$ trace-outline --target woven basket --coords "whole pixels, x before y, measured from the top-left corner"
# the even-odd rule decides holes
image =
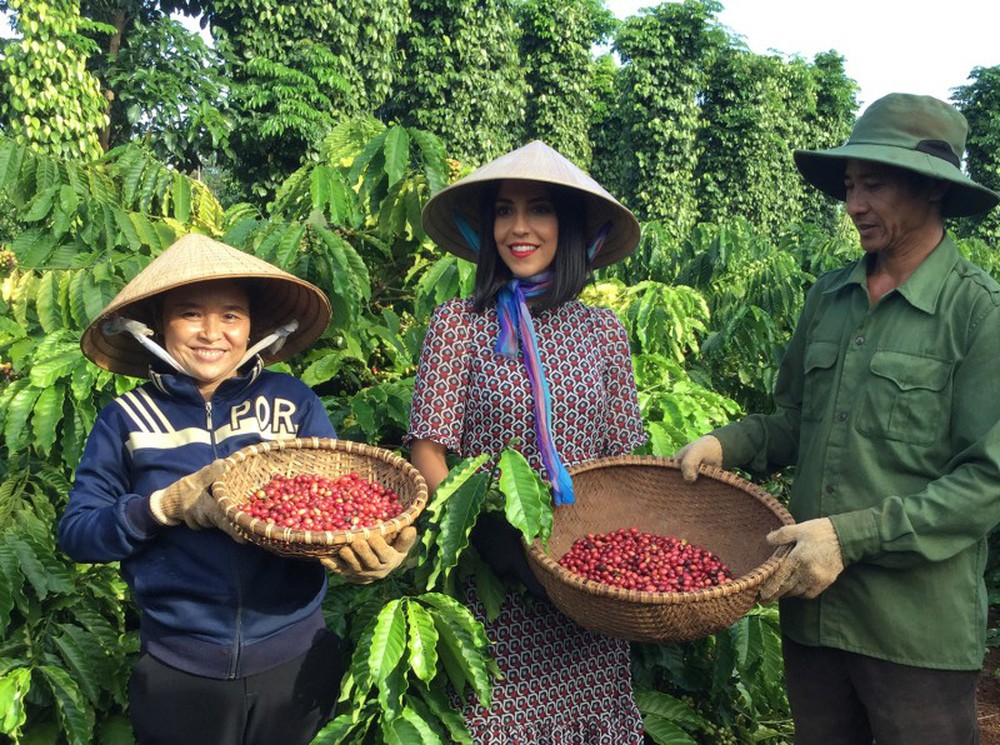
[[[414,523],[426,505],[428,488],[419,471],[404,459],[387,450],[347,440],[312,438],[300,438],[261,443],[243,448],[225,459],[224,475],[213,484],[213,495],[227,517],[249,541],[282,556],[319,558],[336,554],[342,547],[355,539],[379,533],[389,540],[405,527]],[[278,475],[289,477],[300,474],[315,474],[334,480],[351,472],[395,491],[405,509],[403,513],[374,527],[335,531],[308,531],[283,527],[250,515],[238,508],[247,498]]]
[[[546,550],[538,540],[527,548],[529,565],[556,607],[583,627],[631,641],[653,643],[687,641],[707,636],[729,627],[751,609],[759,599],[760,584],[776,570],[788,547],[776,549],[765,542],[767,532],[794,521],[784,507],[765,491],[731,473],[703,465],[696,483],[684,482],[676,461],[648,456],[622,456],[591,460],[568,469],[573,479],[576,503],[555,507],[553,529]],[[695,591],[674,593],[627,590],[589,580],[567,570],[557,563],[576,539],[589,533],[599,534],[630,527],[652,533],[677,537],[710,550],[730,568],[734,579],[726,584]]]

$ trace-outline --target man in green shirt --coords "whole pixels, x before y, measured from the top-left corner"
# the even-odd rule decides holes
[[[693,480],[701,463],[765,473],[795,465],[789,508],[797,522],[767,536],[772,545],[794,544],[788,556],[762,591],[762,602],[779,597],[787,689],[799,745],[954,745],[979,742],[974,693],[985,649],[987,598],[983,579],[987,534],[1000,519],[1000,287],[986,272],[962,258],[944,229],[944,218],[984,213],[1000,202],[1000,196],[967,178],[960,169],[967,131],[966,119],[952,106],[930,97],[893,93],[873,103],[858,120],[847,144],[830,150],[794,152],[797,168],[810,183],[843,203],[857,229],[865,255],[854,264],[822,276],[811,290],[782,363],[774,394],[775,413],[750,415],[690,443],[677,454],[686,479]]]

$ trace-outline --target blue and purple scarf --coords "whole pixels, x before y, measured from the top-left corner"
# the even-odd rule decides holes
[[[536,439],[543,464],[553,489],[553,501],[556,506],[575,502],[571,477],[559,457],[554,440],[551,421],[551,397],[539,354],[537,339],[527,301],[544,293],[552,284],[554,271],[548,270],[525,279],[512,278],[500,290],[497,296],[499,330],[495,352],[516,359],[520,348],[527,372],[534,402],[535,426]],[[480,241],[477,233],[457,211],[454,216],[461,233],[474,252],[479,253]],[[592,262],[603,246],[611,228],[611,221],[603,224],[587,248],[588,262]]]

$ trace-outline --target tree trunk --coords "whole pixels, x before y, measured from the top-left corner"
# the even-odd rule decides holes
[[[126,15],[124,9],[117,9],[114,13],[113,24],[115,31],[110,38],[108,50],[109,59],[115,59],[120,48],[126,20]],[[114,97],[113,90],[106,88],[103,92],[107,102],[108,123],[99,136],[99,141],[102,148],[106,153],[110,148],[111,126],[111,108]]]

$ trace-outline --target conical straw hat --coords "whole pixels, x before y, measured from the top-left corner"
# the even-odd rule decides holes
[[[582,192],[587,208],[586,239],[591,242],[605,222],[611,221],[611,228],[602,248],[592,263],[593,268],[610,265],[626,257],[638,244],[641,228],[635,216],[591,177],[554,149],[541,141],[536,140],[487,164],[434,195],[423,208],[422,217],[424,229],[438,245],[461,258],[476,262],[477,256],[463,236],[456,219],[459,214],[478,235],[480,228],[480,213],[483,191],[490,183],[507,179],[531,180],[568,187]]]
[[[104,323],[118,317],[144,322],[151,330],[155,326],[153,297],[173,289],[198,282],[226,279],[247,279],[251,303],[251,344],[294,319],[299,325],[277,352],[264,351],[260,354],[266,365],[287,359],[306,348],[322,334],[330,322],[332,311],[328,298],[319,288],[256,257],[203,235],[192,233],[177,240],[128,283],[87,328],[81,338],[81,349],[86,357],[103,369],[135,377],[147,377],[155,357],[127,333],[105,334]]]

